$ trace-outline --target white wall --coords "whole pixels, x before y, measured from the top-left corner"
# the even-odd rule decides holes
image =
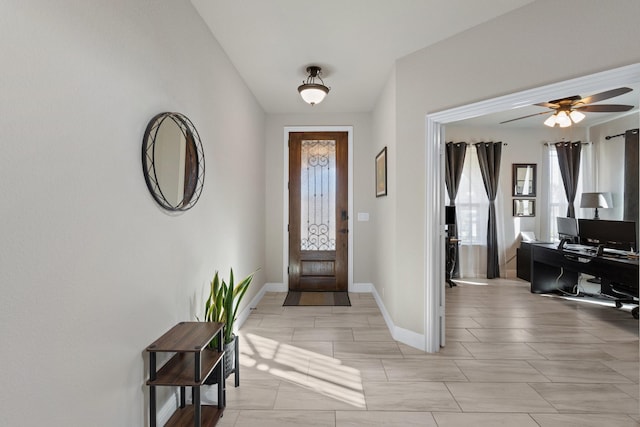
[[[417,295],[422,295],[424,287],[426,249],[424,240],[426,208],[425,194],[425,115],[487,99],[634,63],[640,62],[640,52],[637,48],[638,33],[637,18],[640,14],[640,3],[634,0],[622,0],[607,4],[596,0],[569,0],[562,2],[539,0],[451,38],[402,58],[396,63],[397,103],[397,142],[396,163],[401,166],[389,177],[397,187],[396,224],[397,274],[390,286],[395,287],[400,298],[397,305],[404,307],[394,320],[401,327],[420,333],[424,330],[424,302]],[[559,29],[578,21],[581,28],[599,28],[606,22],[606,31],[584,31],[577,37],[562,37],[562,44],[557,43]],[[438,249],[441,242],[425,242]],[[384,225],[389,230],[394,225]],[[441,286],[434,283],[428,286]]]
[[[240,275],[264,266],[264,114],[188,0],[155,3],[144,0],[118,0],[99,2],[30,0],[3,2],[0,8],[0,56],[4,58],[0,77],[0,127],[4,139],[0,145],[0,237],[0,285],[0,330],[2,373],[0,425],[97,426],[139,426],[146,425],[148,392],[145,347],[178,321],[194,320],[201,307],[201,293],[217,267],[226,274],[232,265]],[[178,110],[189,117],[199,131],[205,151],[206,177],[201,199],[194,208],[183,214],[168,214],[156,205],[144,183],[141,162],[141,143],[146,124],[157,112]],[[248,302],[264,281],[264,268],[258,275]]]
[[[395,235],[396,221],[397,188],[395,178],[397,165],[396,116],[396,85],[395,66],[377,102],[377,107],[373,112],[373,128],[372,143],[369,149],[368,158],[374,158],[383,148],[387,146],[387,196],[375,198],[374,219],[376,227],[374,244],[375,258],[378,262],[373,263],[373,284],[391,318],[396,318],[398,309],[396,305],[400,288],[394,285],[398,261],[396,257],[397,252]],[[370,179],[375,180],[375,171],[371,170]]]
[[[353,275],[355,283],[368,283],[372,281],[373,228],[377,222],[373,213],[375,194],[375,186],[373,178],[374,160],[370,155],[372,141],[371,128],[371,117],[369,113],[353,114],[321,114],[312,111],[308,114],[285,115],[277,114],[268,115],[266,123],[266,177],[264,187],[267,201],[266,212],[266,247],[267,282],[285,283],[286,270],[283,270],[284,218],[288,218],[288,212],[284,212],[284,198],[286,194],[284,186],[285,179],[284,174],[288,167],[284,162],[285,155],[284,132],[285,127],[306,126],[353,126],[353,205],[354,218],[352,231],[354,246]],[[367,222],[359,222],[356,217],[358,212],[369,213],[371,219]],[[330,102],[329,98],[324,102]]]

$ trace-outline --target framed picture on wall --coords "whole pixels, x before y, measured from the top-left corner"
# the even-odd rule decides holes
[[[513,217],[535,217],[535,199],[513,199]]]
[[[375,167],[376,193],[376,197],[387,196],[387,147],[384,147],[379,154],[375,157]]]
[[[536,174],[537,164],[513,164],[512,179],[513,196],[536,197]]]

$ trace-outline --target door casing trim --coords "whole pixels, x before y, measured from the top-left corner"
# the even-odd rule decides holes
[[[292,126],[290,127],[284,127],[283,150],[284,154],[283,165],[284,163],[283,178],[283,241],[283,270],[283,282],[287,290],[289,286],[287,269],[288,267],[289,256],[288,249],[288,217],[289,207],[288,188],[289,166],[289,152],[288,147],[289,133],[296,132],[347,132],[348,140],[348,214],[349,218],[348,223],[348,288],[349,292],[353,292],[353,126]]]

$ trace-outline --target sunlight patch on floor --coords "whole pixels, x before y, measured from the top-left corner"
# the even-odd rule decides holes
[[[584,296],[560,295],[546,294],[542,296],[558,298],[571,301],[576,301],[596,305],[612,307],[616,307],[614,300],[599,299],[594,297]],[[620,309],[624,311],[629,311],[636,305],[630,304],[623,304]]]
[[[243,339],[244,346],[241,351],[240,363],[243,367],[256,369],[323,395],[351,405],[357,408],[366,408],[361,375],[359,370],[345,365],[338,359],[308,350],[251,333],[245,333]]]
[[[471,281],[467,280],[456,279],[455,278],[454,283],[459,284],[471,285],[480,286],[488,286],[488,283],[486,282]]]

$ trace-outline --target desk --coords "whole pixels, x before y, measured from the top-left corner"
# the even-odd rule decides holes
[[[586,252],[569,250],[558,250],[556,244],[542,243],[538,244],[531,244],[531,293],[549,293],[560,289],[569,292],[573,292],[573,288],[577,284],[579,273],[589,274],[601,278],[601,293],[624,302],[630,301],[633,297],[638,298],[639,284],[639,275],[638,260],[605,256],[595,256]],[[638,314],[635,308],[634,317]],[[623,298],[626,294],[628,298]]]

